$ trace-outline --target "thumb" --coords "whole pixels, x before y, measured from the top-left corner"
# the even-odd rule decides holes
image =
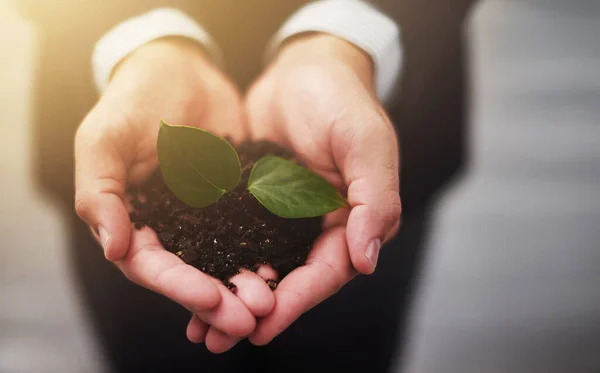
[[[396,134],[385,114],[374,110],[364,114],[356,114],[351,117],[341,118],[333,128],[333,138],[339,139],[338,146],[334,146],[334,157],[348,187],[348,201],[351,207],[347,225],[347,240],[351,259],[354,267],[359,273],[370,274],[375,270],[381,245],[395,234],[399,226],[401,207],[399,192],[399,165],[398,144]]]
[[[250,137],[254,140],[267,140],[278,143],[285,146],[290,146],[282,134],[282,130],[278,124],[281,124],[279,111],[272,97],[273,83],[269,75],[262,77],[251,86],[245,98],[245,117]]]
[[[104,251],[106,258],[111,261],[118,261],[125,256],[129,247],[131,230],[130,218],[124,203],[124,197],[127,171],[125,164],[116,147],[105,134],[98,134],[98,128],[88,130],[83,124],[76,136],[75,145],[75,176],[76,182],[75,209],[78,215],[96,232]]]

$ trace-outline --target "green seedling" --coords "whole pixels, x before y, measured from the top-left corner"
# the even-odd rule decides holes
[[[233,146],[224,139],[207,131],[192,127],[170,125],[161,120],[157,146],[159,166],[166,184],[179,199],[191,207],[200,208],[213,204],[224,195],[237,187],[242,172],[238,155]],[[273,156],[267,156],[258,160],[252,168],[248,182],[247,189],[260,203],[272,213],[283,218],[304,218],[321,216],[339,208],[348,207],[347,203],[337,190],[322,177],[303,167],[289,160]]]

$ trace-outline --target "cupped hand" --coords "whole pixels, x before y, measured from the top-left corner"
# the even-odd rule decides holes
[[[180,258],[164,249],[152,229],[132,230],[126,203],[126,191],[129,185],[141,184],[158,167],[156,144],[160,119],[173,124],[201,127],[222,136],[228,136],[235,141],[247,136],[240,96],[234,86],[206,57],[198,46],[184,39],[160,39],[141,47],[118,66],[104,94],[82,123],[77,133],[75,143],[76,173],[76,192],[75,205],[78,215],[89,225],[102,246],[107,259],[115,263],[128,279],[142,286],[168,297],[191,311],[194,316],[187,335],[195,343],[206,339],[208,349],[218,352],[230,348],[231,338],[245,337],[253,331],[256,325],[255,317],[267,314],[274,305],[274,297],[269,288],[258,275],[248,272],[242,273],[232,280],[238,287],[238,296],[234,295],[219,282],[183,262]],[[225,334],[231,336],[226,341],[218,336]],[[213,331],[208,333],[209,324]]]
[[[293,271],[282,280],[275,291],[275,305],[273,311],[261,320],[249,340],[256,344],[266,344],[285,329],[302,314],[333,294],[357,273],[369,274],[374,271],[381,245],[395,234],[399,226],[401,207],[399,193],[399,158],[397,136],[391,123],[375,94],[373,84],[373,65],[369,57],[354,45],[330,35],[311,34],[297,37],[285,44],[271,65],[252,87],[245,102],[249,129],[253,138],[269,139],[292,149],[306,166],[324,177],[346,194],[350,208],[333,212],[324,218],[324,233],[317,241],[305,265]]]

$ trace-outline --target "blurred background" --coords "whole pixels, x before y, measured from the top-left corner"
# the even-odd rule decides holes
[[[495,372],[527,373],[600,372],[600,137],[600,2],[596,0],[484,0],[474,7],[464,28],[469,50],[468,61],[471,102],[469,108],[469,161],[465,173],[440,196],[409,323],[409,339],[395,371],[412,373]],[[0,0],[0,130],[0,171],[2,175],[0,189],[0,373],[106,372],[102,357],[79,301],[67,254],[68,241],[64,213],[36,187],[32,154],[34,89],[39,37],[36,27],[20,16],[12,0]]]
[[[12,1],[0,0],[0,43],[2,47],[0,67],[0,126],[2,133],[0,140],[0,234],[3,238],[0,250],[0,373],[35,372],[102,372],[100,353],[95,347],[77,297],[67,255],[68,244],[65,217],[50,199],[41,194],[36,184],[34,174],[32,140],[33,136],[34,76],[36,69],[38,39],[34,27],[16,14]]]

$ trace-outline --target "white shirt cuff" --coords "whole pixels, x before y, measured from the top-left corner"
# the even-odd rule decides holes
[[[393,20],[364,1],[356,0],[323,0],[308,4],[301,8],[286,21],[270,42],[267,52],[267,58],[271,58],[283,41],[294,35],[309,31],[325,32],[341,38],[355,45],[363,50],[372,58],[375,69],[375,87],[378,98],[384,103],[388,103],[391,99],[397,85],[401,68],[402,58],[399,27]]]
[[[118,25],[102,37],[96,44],[92,59],[92,63],[94,78],[97,89],[101,92],[106,88],[114,69],[121,61],[135,50],[148,42],[167,36],[179,36],[188,38],[195,41],[204,46],[207,52],[214,62],[221,65],[223,61],[221,51],[207,32],[192,19],[182,12],[171,8],[161,8],[130,19]]]

